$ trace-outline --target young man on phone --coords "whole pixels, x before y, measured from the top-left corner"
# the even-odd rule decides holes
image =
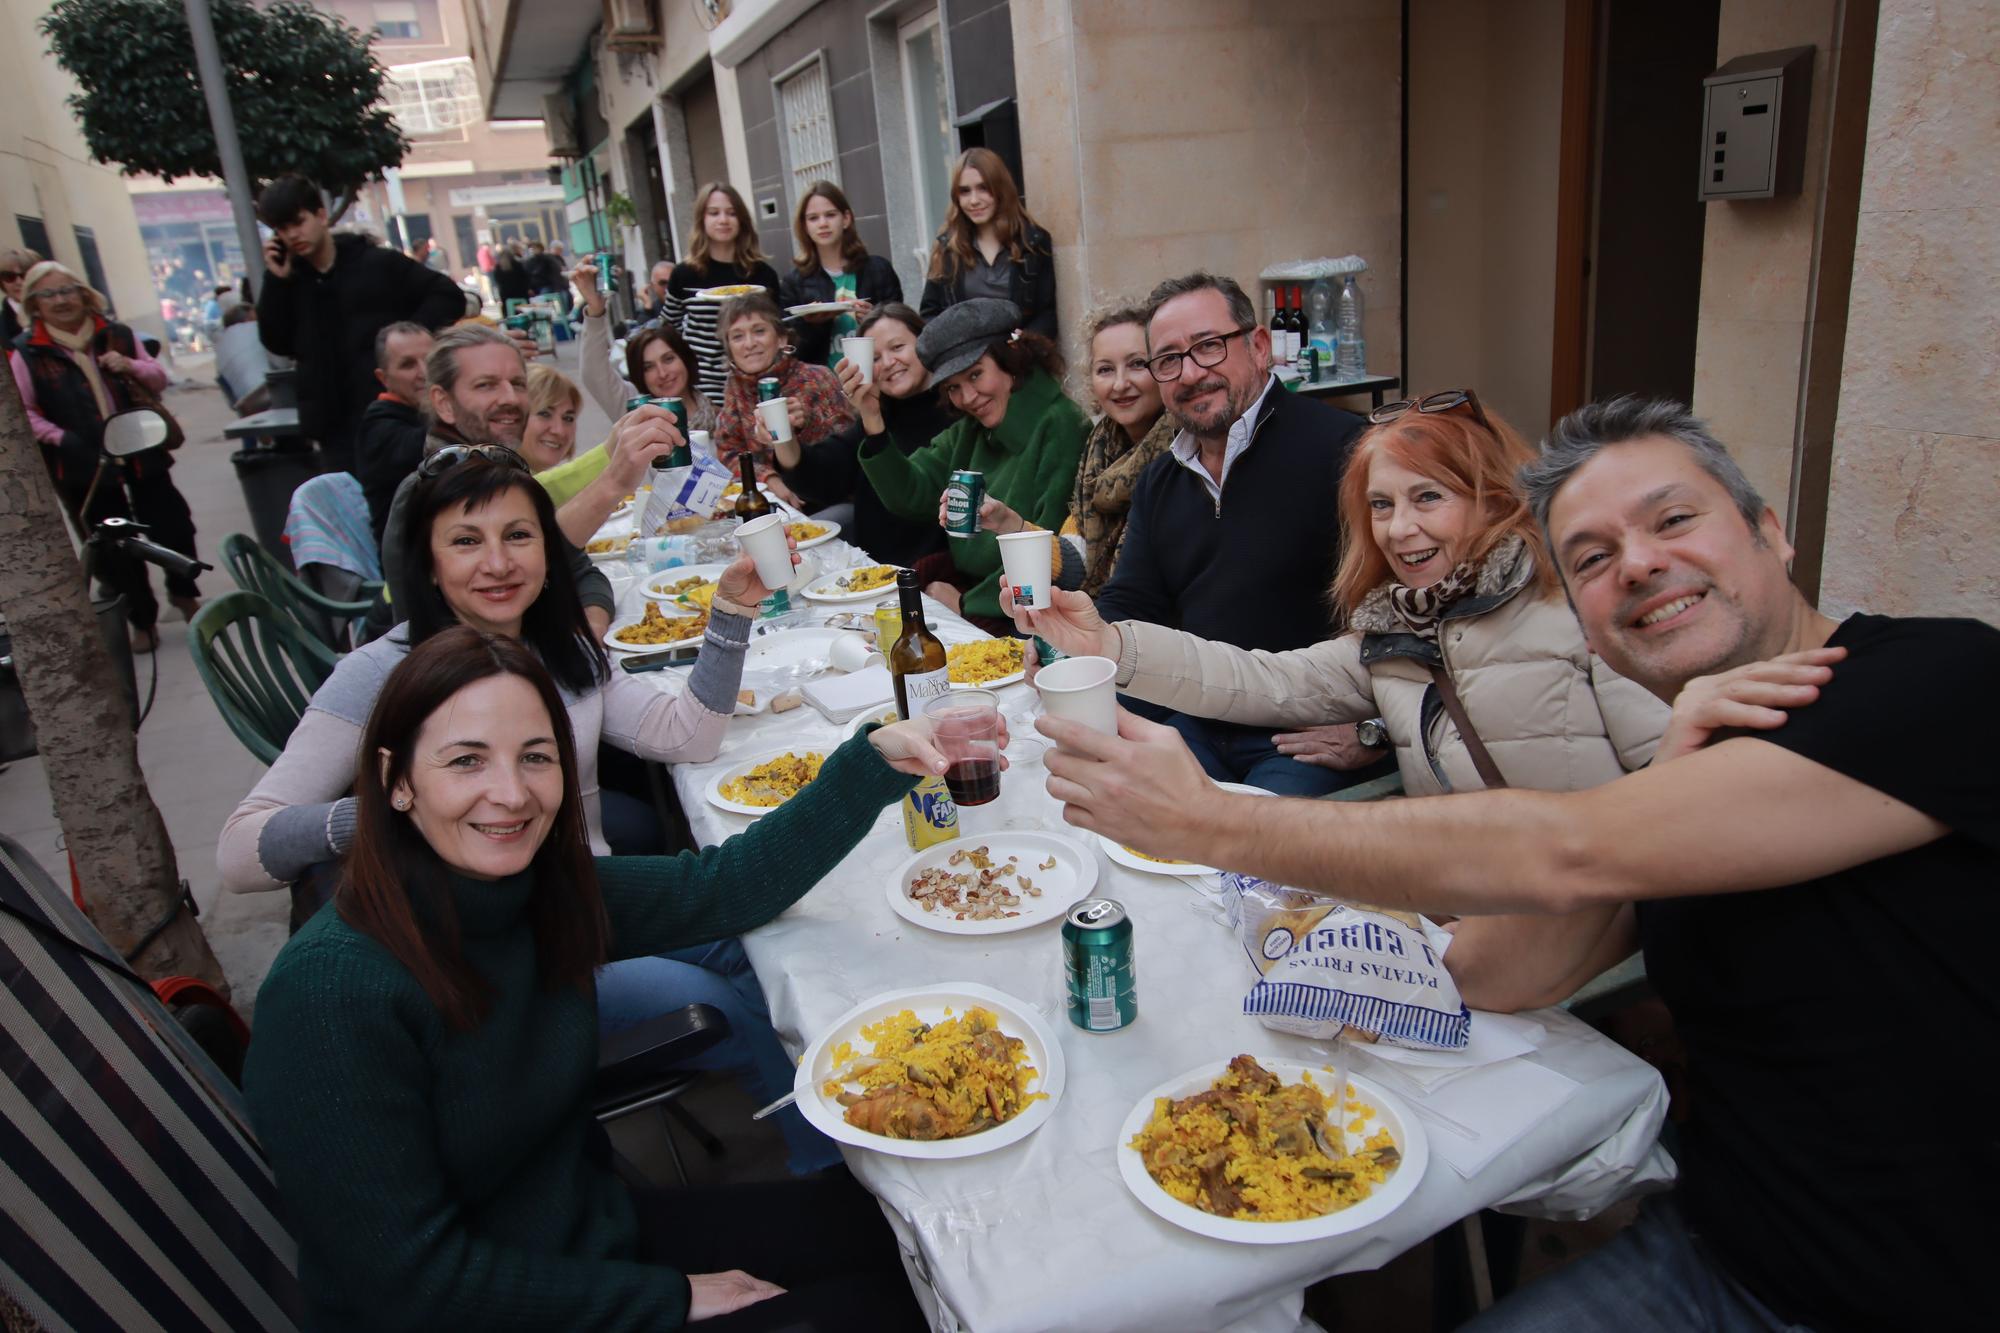
[[[377,333],[388,324],[406,321],[437,331],[465,314],[464,296],[450,278],[360,234],[333,234],[320,188],[305,176],[287,174],[268,184],[258,198],[258,218],[274,232],[262,252],[267,275],[257,304],[260,339],[270,352],[296,359],[300,421],[305,434],[318,441],[331,469],[351,470],[362,414],[377,395],[374,348]]]

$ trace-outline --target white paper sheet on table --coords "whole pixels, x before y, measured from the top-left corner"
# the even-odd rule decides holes
[[[843,675],[830,675],[813,680],[802,687],[802,693],[808,703],[834,723],[844,723],[865,709],[891,701],[895,697],[892,677],[885,667],[877,665]]]
[[[1408,1097],[1431,1128],[1429,1139],[1434,1152],[1461,1176],[1469,1179],[1540,1124],[1575,1093],[1581,1085],[1562,1074],[1526,1060],[1514,1059],[1461,1073],[1440,1086],[1426,1089],[1409,1076],[1417,1071],[1364,1060],[1359,1067],[1368,1076],[1381,1078],[1385,1084]],[[1442,1117],[1461,1126],[1477,1126],[1477,1138],[1468,1139],[1434,1117]]]
[[[1469,1030],[1469,1042],[1464,1049],[1451,1051],[1396,1047],[1386,1043],[1360,1046],[1367,1055],[1399,1065],[1407,1076],[1428,1090],[1466,1072],[1532,1052],[1547,1032],[1542,1024],[1525,1017],[1474,1010]]]

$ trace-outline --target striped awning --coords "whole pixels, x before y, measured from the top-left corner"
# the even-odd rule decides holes
[[[240,1096],[48,876],[12,842],[0,836],[0,1292],[44,1330],[291,1330],[301,1318],[294,1242],[281,1222],[277,1189],[253,1139]]]

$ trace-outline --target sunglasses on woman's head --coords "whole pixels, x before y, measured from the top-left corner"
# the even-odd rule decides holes
[[[1394,420],[1413,410],[1420,413],[1442,413],[1454,410],[1462,406],[1468,407],[1473,418],[1490,433],[1492,427],[1472,390],[1445,390],[1416,399],[1405,399],[1383,405],[1371,412],[1369,419],[1373,424],[1383,424]]]
[[[477,458],[499,465],[510,466],[524,473],[532,472],[527,463],[518,453],[504,446],[488,445],[447,445],[426,456],[419,465],[417,472],[420,479],[428,480],[461,463]]]

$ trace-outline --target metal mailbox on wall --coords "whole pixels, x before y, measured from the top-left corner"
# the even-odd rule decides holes
[[[1804,149],[1809,117],[1814,48],[1808,46],[1737,56],[1704,79],[1703,150],[1698,198],[1704,201],[1723,199],[1757,199],[1799,193],[1803,183]]]

